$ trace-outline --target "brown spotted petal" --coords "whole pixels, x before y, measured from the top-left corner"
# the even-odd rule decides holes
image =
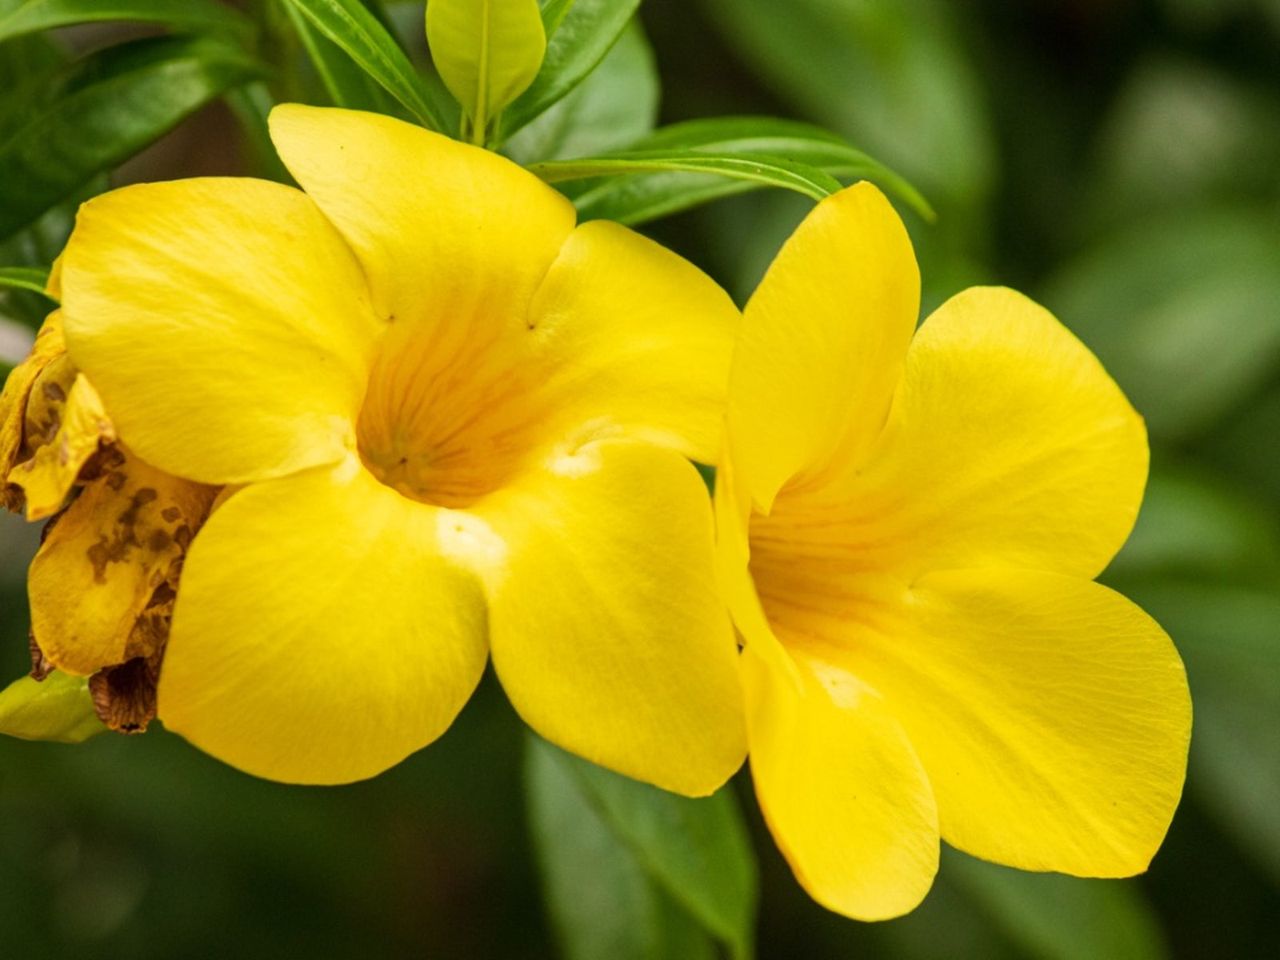
[[[98,717],[110,730],[127,734],[139,734],[145,732],[149,723],[156,715],[156,692],[162,653],[158,652],[148,657],[137,657],[116,666],[106,668],[93,675],[89,682],[89,688]]]
[[[61,509],[89,460],[116,441],[115,430],[96,391],[84,375],[76,373],[65,357],[50,365],[38,380],[28,404],[27,427],[27,446],[33,450],[31,458],[9,470],[8,483],[20,487],[25,495],[27,520],[35,521],[49,517]]]
[[[77,499],[55,520],[28,573],[33,634],[45,658],[62,671],[88,676],[138,657],[149,658],[159,653],[165,640],[186,548],[208,514],[216,489],[171,476],[152,468],[117,445],[118,461],[85,484]]]
[[[28,645],[31,664],[29,676],[36,681],[43,681],[56,670],[55,666],[44,654],[35,638],[34,631],[28,631]]]
[[[22,489],[9,484],[5,479],[15,464],[29,457],[32,452],[27,442],[27,416],[30,399],[37,382],[48,366],[65,357],[65,350],[60,311],[55,311],[49,315],[37,336],[31,352],[25,360],[11,371],[0,394],[0,506],[15,512],[22,510],[24,498]]]

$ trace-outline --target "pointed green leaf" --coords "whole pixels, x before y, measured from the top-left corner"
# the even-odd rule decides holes
[[[294,184],[293,180],[279,157],[269,134],[268,117],[276,102],[266,83],[260,81],[242,85],[228,92],[225,97],[225,101],[238,123],[242,138],[242,149],[252,174],[281,183]]]
[[[34,108],[42,91],[48,87],[59,72],[64,69],[68,58],[66,52],[46,35],[37,34],[24,36],[0,45],[0,90],[5,92],[0,98],[0,143],[4,142],[37,112]]]
[[[934,220],[935,213],[925,198],[906,179],[835,134],[814,125],[797,121],[767,117],[733,117],[729,116],[683,122],[660,129],[633,147],[640,150],[680,148],[689,148],[733,154],[769,154],[816,167],[842,180],[870,180],[909,205],[927,220]]]
[[[985,200],[994,181],[995,153],[981,76],[957,26],[961,7],[939,0],[811,0],[705,0],[701,6],[758,76],[804,115],[849,137],[904,172],[940,202],[974,208]]]
[[[504,108],[524,92],[538,73],[546,50],[546,39],[541,13],[536,0],[429,0],[426,11],[426,32],[434,63],[445,84],[462,106],[468,118],[473,142],[483,143],[490,124]]]
[[[48,272],[39,268],[23,267],[0,267],[0,287],[5,287],[30,291],[41,295],[56,303],[57,301],[46,291]]]
[[[658,113],[659,82],[652,49],[638,21],[633,22],[599,66],[581,85],[509,140],[503,149],[506,154],[522,164],[538,161],[596,154],[622,149],[652,132]]]
[[[53,207],[30,225],[0,243],[0,262],[10,266],[34,268],[43,274],[64,247],[72,229],[76,212],[82,202],[108,188],[105,176],[100,174],[63,202]],[[6,330],[6,356],[13,357],[16,349],[19,360],[27,354],[30,346],[30,337],[42,324],[50,312],[50,301],[47,295],[11,288],[11,293],[0,295],[0,310],[6,318],[26,329],[21,341],[14,339],[12,329]]]
[[[47,95],[41,109],[0,148],[0,237],[7,236],[74,192],[98,174],[111,169],[174,127],[178,122],[225,91],[253,77],[260,68],[238,48],[208,38],[164,37],[133,41],[100,51],[73,65]]]
[[[531,736],[529,740],[527,778],[533,825],[548,878],[553,909],[562,928],[569,925],[571,936],[598,944],[605,940],[634,944],[649,941],[650,948],[624,954],[582,951],[574,956],[684,957],[656,948],[681,912],[688,915],[739,957],[750,957],[756,898],[756,865],[731,788],[699,801],[681,797],[606,771]],[[601,902],[584,909],[584,897],[624,904],[624,915],[601,916]],[[610,862],[610,884],[605,886],[598,863]],[[676,923],[674,928],[684,938],[688,932]],[[644,926],[659,922],[660,932]]]
[[[317,30],[295,5],[285,4],[285,11],[314,68],[332,104],[339,107],[382,113],[395,113],[394,104],[388,93],[364,71],[340,48]]]
[[[563,21],[574,5],[575,0],[540,0],[541,14],[546,37],[550,40],[557,31]]]
[[[935,212],[917,190],[901,176],[828,131],[806,123],[763,117],[725,117],[684,122],[663,128],[633,145],[633,151],[684,149],[730,156],[768,156],[806,165],[845,181],[869,179],[931,221]],[[633,224],[665,216],[720,198],[759,188],[765,184],[665,172],[604,181],[572,194],[583,218],[605,218]]]
[[[715,960],[715,942],[648,872],[595,806],[580,780],[553,748],[531,739],[526,761],[526,792],[530,823],[554,932],[566,960]]]
[[[560,9],[561,4],[551,3],[543,11],[558,19],[558,27],[552,31],[548,29],[546,54],[536,77],[526,90],[502,115],[495,141],[500,144],[567,95],[595,69],[618,40],[638,8],[640,0],[573,0],[567,11]]]
[[[606,156],[536,163],[527,168],[549,183],[651,172],[675,172],[708,174],[764,186],[772,186],[792,190],[819,201],[841,189],[841,183],[817,168],[768,155],[741,154],[735,155],[687,150],[659,151],[632,151]],[[624,215],[611,218],[625,223],[636,222]]]
[[[304,14],[317,30],[340,48],[357,64],[395,98],[421,123],[431,129],[442,132],[447,129],[446,113],[436,101],[431,89],[393,37],[375,15],[368,10],[360,0],[285,0]]]
[[[97,717],[88,687],[88,679],[55,671],[41,682],[28,677],[19,678],[0,692],[0,733],[22,739],[79,743],[107,730]]]
[[[0,5],[0,42],[18,36],[48,29],[82,23],[108,21],[133,21],[155,23],[177,29],[191,31],[252,31],[252,23],[237,11],[213,0],[23,0],[16,4]]]

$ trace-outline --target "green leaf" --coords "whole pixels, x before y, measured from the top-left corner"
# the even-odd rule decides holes
[[[339,107],[382,113],[394,113],[394,102],[388,93],[352,60],[344,51],[318,31],[296,6],[286,3],[284,9],[312,64],[332,104]]]
[[[946,204],[974,208],[983,202],[994,180],[995,153],[979,77],[955,27],[956,9],[939,0],[703,0],[715,24],[774,89],[810,118],[862,145]]]
[[[652,132],[658,112],[659,82],[652,50],[638,21],[633,21],[618,42],[597,68],[582,84],[510,139],[503,148],[506,154],[524,165],[537,161],[598,154],[620,149]]]
[[[19,678],[0,692],[0,733],[23,739],[79,743],[107,730],[97,717],[88,687],[88,679],[55,671],[41,682],[28,677]]]
[[[0,287],[25,290],[37,293],[55,303],[58,301],[46,291],[48,271],[29,267],[0,267]]]
[[[429,0],[426,11],[426,33],[435,66],[445,84],[462,106],[469,120],[470,140],[483,145],[492,120],[525,91],[538,73],[546,50],[546,40],[541,13],[536,0]]]
[[[268,118],[275,101],[266,83],[254,82],[239,86],[226,94],[225,99],[241,130],[243,151],[246,155],[245,159],[254,175],[282,183],[293,184],[293,179],[280,159],[270,138]]]
[[[436,101],[431,89],[386,28],[359,0],[285,0],[304,14],[317,30],[340,48],[409,111],[421,123],[431,129],[442,132],[447,130],[446,113]]]
[[[29,226],[0,243],[0,263],[35,268],[43,274],[64,247],[73,227],[75,215],[80,202],[107,189],[106,177],[100,174],[64,202],[54,206]],[[7,293],[0,290],[0,313],[17,322],[31,333],[39,328],[50,312],[48,296],[10,287]],[[28,336],[20,356],[25,356],[30,345]],[[15,342],[11,336],[7,341],[12,355]]]
[[[0,11],[0,42],[29,33],[81,23],[108,21],[134,21],[154,23],[186,31],[252,31],[253,23],[235,10],[213,0],[25,0],[9,11]]]
[[[1168,955],[1154,911],[1133,881],[1089,880],[1055,874],[1032,873],[986,863],[945,847],[942,870],[949,880],[968,895],[1013,942],[1025,951],[1024,956],[1044,960],[1160,960]]]
[[[77,63],[48,96],[39,113],[0,147],[0,237],[7,236],[68,196],[103,171],[108,171],[174,127],[178,122],[221,93],[253,77],[259,68],[239,49],[207,38],[146,38],[103,50]]]
[[[6,141],[11,134],[29,120],[33,113],[33,105],[38,99],[39,93],[63,67],[67,59],[65,52],[46,35],[27,35],[0,46],[0,89],[6,92],[0,98],[0,143]]]
[[[549,39],[556,33],[564,19],[575,4],[575,0],[541,0],[540,5],[545,37]]]
[[[645,152],[680,148],[731,156],[769,156],[809,166],[843,180],[870,179],[931,221],[935,214],[925,199],[903,178],[833,134],[806,123],[771,118],[727,117],[684,122],[660,129],[632,147]],[[664,173],[605,181],[573,195],[584,218],[601,217],[635,224],[684,210],[706,202],[754,189],[764,184]]]
[[[575,0],[553,33],[548,33],[548,41],[541,68],[529,88],[504,111],[494,140],[499,145],[567,95],[597,67],[621,36],[639,5],[640,0]],[[560,10],[552,10],[552,16],[560,16]]]
[[[838,136],[817,126],[797,121],[765,117],[718,117],[675,124],[658,130],[643,142],[635,145],[635,149],[693,148],[724,153],[771,154],[819,168],[839,178],[851,180],[864,179],[875,182],[900,198],[927,219],[933,220],[935,213],[923,196],[906,180],[862,151],[853,147]]]
[[[729,947],[734,957],[750,957],[756,897],[755,864],[744,825],[729,788],[701,801],[684,798],[606,771],[530,736],[526,772],[531,821],[547,881],[553,913],[570,957],[681,958],[693,954],[714,956],[704,936],[691,939],[699,926]]]
[[[605,156],[533,163],[528,169],[549,183],[617,176],[646,172],[673,172],[709,174],[762,186],[772,186],[795,191],[818,201],[842,189],[839,181],[818,169],[773,156],[745,154],[735,155],[685,150],[669,151],[631,151]],[[612,218],[624,223],[638,222],[624,211]]]
[[[1043,291],[1043,301],[1096,352],[1147,421],[1154,439],[1183,440],[1205,433],[1255,393],[1280,367],[1280,324],[1275,323],[1275,304],[1280,302],[1280,235],[1273,212],[1251,208],[1224,208],[1193,212],[1181,208],[1173,215],[1146,221],[1097,246],[1076,263],[1067,266]]]

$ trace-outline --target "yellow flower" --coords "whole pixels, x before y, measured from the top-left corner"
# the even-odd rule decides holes
[[[1094,581],[1127,537],[1137,513],[1148,469],[1144,424],[1094,357],[1045,310],[1008,288],[973,288],[946,302],[917,330],[919,272],[903,226],[879,191],[861,184],[821,202],[784,246],[748,306],[730,380],[728,455],[717,489],[720,571],[741,634],[751,767],[764,817],[801,883],[824,906],[857,919],[881,919],[907,912],[923,898],[938,867],[939,837],[974,855],[1021,868],[1102,877],[1126,876],[1144,870],[1166,831],[1182,789],[1191,709],[1183,667],[1169,637],[1136,606]]]
[[[60,310],[47,317],[29,357],[12,371],[0,396],[0,490],[5,508],[25,512],[29,520],[50,519],[29,575],[33,676],[42,679],[53,669],[90,678],[89,686],[102,721],[122,733],[144,731],[155,711],[155,677],[163,652],[186,546],[207,515],[215,490],[156,471],[122,446],[94,388],[66,355]]]
[[[251,179],[200,179],[129,187],[87,202],[63,258],[63,298],[69,354],[97,387],[121,437],[149,464],[204,483],[244,485],[216,509],[188,555],[159,686],[159,717],[195,745],[249,772],[291,782],[336,783],[372,776],[443,734],[478,683],[489,654],[517,712],[547,739],[614,769],[689,795],[711,792],[741,763],[746,746],[734,636],[714,584],[712,513],[691,458],[710,461],[718,451],[730,355],[740,316],[724,293],[690,264],[625,228],[602,221],[575,226],[574,209],[562,196],[503,158],[391,119],[352,111],[285,106],[271,114],[272,138],[301,190]]]

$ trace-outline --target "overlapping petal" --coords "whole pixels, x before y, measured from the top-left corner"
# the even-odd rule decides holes
[[[972,289],[950,300],[921,326],[896,367],[883,339],[855,355],[844,315],[867,306],[867,292],[816,255],[786,259],[823,224],[850,245],[868,216],[835,219],[819,207],[785,248],[762,287],[769,310],[747,309],[743,340],[771,347],[738,351],[731,376],[729,462],[721,467],[717,490],[719,578],[744,639],[752,763],[765,816],[800,878],[820,902],[853,916],[886,916],[861,894],[843,899],[830,892],[875,874],[876,864],[853,861],[876,843],[849,830],[835,805],[819,806],[825,791],[854,791],[839,762],[892,739],[867,727],[870,705],[900,733],[922,769],[938,814],[932,829],[914,825],[917,840],[943,838],[976,855],[1023,868],[1097,876],[1126,876],[1144,870],[1167,830],[1183,786],[1191,707],[1181,660],[1159,626],[1124,598],[1092,582],[1123,543],[1135,519],[1148,469],[1143,423],[1090,352],[1042,308],[1008,289]],[[891,804],[922,781],[903,766],[858,781],[876,804]],[[813,377],[813,390],[794,372],[791,406],[769,365]],[[762,711],[761,691],[791,708]],[[780,795],[792,804],[790,821],[778,815]],[[902,329],[880,306],[885,329]],[[916,873],[917,899],[929,876]],[[813,882],[818,863],[828,882]]]
[[[97,393],[83,374],[77,374],[64,357],[60,363],[52,364],[36,382],[43,389],[28,402],[27,443],[35,448],[31,457],[8,472],[7,483],[21,488],[26,502],[26,518],[31,521],[45,519],[60,511],[87,463],[104,445],[115,441],[115,431]],[[37,436],[32,422],[41,420],[44,432]]]
[[[360,268],[342,239],[303,193],[277,184],[247,179],[199,179],[126,187],[84,203],[60,266],[68,353],[99,391],[121,436],[140,457],[163,470],[203,482],[232,483],[272,477],[340,459],[354,442],[354,420],[364,393],[372,349],[384,325],[372,313]]]
[[[711,520],[704,487],[692,465],[671,451],[623,441],[600,441],[556,454],[547,465],[473,508],[505,543],[505,555],[478,561],[487,567],[492,653],[496,670],[514,706],[528,724],[552,742],[621,773],[688,795],[708,794],[721,785],[743,761],[745,748],[736,643],[713,583]]]
[[[373,776],[435,739],[448,727],[479,681],[486,660],[484,598],[478,581],[447,553],[455,521],[451,512],[409,500],[375,481],[353,457],[338,465],[248,486],[217,509],[189,552],[159,688],[159,714],[165,724],[214,756],[254,774],[290,782],[339,783]]]
[[[8,484],[6,478],[8,473],[26,454],[27,417],[33,391],[38,381],[48,368],[65,356],[65,343],[60,310],[54,310],[41,326],[29,355],[9,373],[0,392],[0,505],[11,510],[21,510],[24,500],[21,489]]]
[[[912,343],[890,416],[875,446],[863,456],[847,451],[841,469],[792,505],[782,504],[772,524],[793,526],[798,549],[838,555],[849,562],[895,571],[909,579],[929,570],[995,564],[1054,571],[1090,579],[1100,573],[1126,539],[1135,520],[1146,480],[1148,456],[1144,424],[1096,358],[1047,311],[1013,290],[975,287],[949,300],[923,324]]]
[[[858,454],[876,437],[887,411],[919,313],[919,272],[906,230],[885,197],[871,184],[861,183],[822,201],[787,240],[749,303],[732,366],[729,407],[729,432],[732,456],[755,503],[766,511],[780,488],[795,476],[818,474],[838,449],[844,457]]]
[[[118,454],[94,482],[86,484],[64,513],[51,522],[29,572],[28,585],[33,635],[47,661],[62,671],[86,676],[134,657],[150,657],[163,641],[146,613],[163,589],[162,605],[166,604],[177,584],[184,552],[206,515],[214,496],[213,489],[168,475],[127,454]]]
[[[398,322],[427,323],[441,342],[440,349],[450,353],[478,331],[523,329],[529,300],[575,224],[575,210],[563,196],[514,163],[493,153],[388,117],[355,111],[288,104],[275,108],[270,116],[271,137],[290,172],[349,243],[367,274],[379,315]]]
[[[562,431],[586,424],[605,425],[630,437],[671,447],[706,464],[716,461],[720,451],[730,359],[741,316],[729,298],[711,279],[682,258],[625,227],[604,220],[580,225],[567,240],[536,293],[527,318],[535,361],[547,373],[533,390],[549,412],[543,428]]]
[[[765,820],[799,880],[814,899],[828,908],[857,919],[876,920],[898,916],[914,908],[929,891],[939,859],[938,814],[927,775],[891,706],[855,675],[832,664],[803,655],[793,658],[772,638],[756,636],[742,654],[753,778]]]
[[[907,732],[928,773],[936,795],[943,838],[972,854],[1017,867],[1103,877],[1127,876],[1144,870],[1164,837],[1182,789],[1190,724],[1190,706],[1184,670],[1175,648],[1159,626],[1128,600],[1096,583],[1056,574],[1005,568],[930,573],[901,595],[899,607],[868,617],[847,614],[860,600],[830,590],[819,608],[810,595],[796,594],[790,606],[770,605],[771,621],[795,646],[815,651],[875,688]]]
[[[574,230],[547,272],[525,316],[512,326],[498,317],[454,344],[412,322],[394,322],[378,356],[359,426],[361,451],[378,475],[435,502],[463,507],[506,483],[548,449],[561,444],[582,444],[588,437],[613,436],[669,447],[707,462],[715,459],[719,449],[730,356],[740,315],[727,296],[703,272],[656,244],[616,224],[593,221]]]

